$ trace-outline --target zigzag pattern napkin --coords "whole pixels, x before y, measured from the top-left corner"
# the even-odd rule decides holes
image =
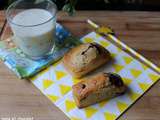
[[[110,42],[94,32],[92,32],[87,35],[81,39],[81,41],[86,42],[96,42],[100,44],[110,51],[111,54],[114,59],[114,61],[112,64],[104,66],[97,70],[96,72],[102,71],[109,72],[115,72],[117,73],[123,78],[124,82],[128,87],[128,91],[123,95],[110,100],[104,101],[100,103],[91,106],[83,109],[79,109],[77,108],[73,99],[72,93],[71,86],[79,81],[78,79],[75,79],[69,74],[67,72],[60,61],[54,64],[31,79],[31,80],[36,87],[41,90],[42,93],[46,96],[58,107],[72,120],[98,120],[96,119],[103,120],[114,120],[117,118],[144,93],[148,89],[160,78],[160,76],[149,68],[126,53],[111,43]]]

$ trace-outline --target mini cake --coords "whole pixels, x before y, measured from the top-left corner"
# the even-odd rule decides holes
[[[84,43],[86,44],[82,44],[76,47],[71,49],[69,52],[64,55],[63,59],[63,63],[65,67],[69,72],[73,76],[76,78],[79,78],[90,72],[99,67],[107,62],[111,59],[109,51],[105,49],[105,48],[100,45],[96,43]]]
[[[81,108],[86,107],[90,105],[94,104],[98,102],[118,96],[124,93],[126,89],[126,88],[120,76],[114,73],[102,73],[95,75],[89,78],[84,79],[78,83],[72,86],[73,92],[73,96],[78,107]]]

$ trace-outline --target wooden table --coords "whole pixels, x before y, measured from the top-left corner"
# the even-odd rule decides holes
[[[108,25],[112,27],[116,32],[120,39],[131,47],[159,66],[160,66],[160,12],[120,12],[114,11],[116,12],[106,11],[80,11],[73,17],[68,17],[65,13],[60,12],[58,16],[58,21],[68,28],[73,34],[80,37],[93,30],[86,23],[86,19],[89,18],[102,25]],[[29,82],[24,80],[20,80],[6,67],[1,62],[0,67],[0,117],[11,117],[15,116],[20,117],[34,117],[35,120],[68,120],[68,118],[57,108],[36,88]],[[126,119],[129,120],[159,120],[160,116],[160,80],[139,100],[123,115],[118,119],[122,120]],[[3,11],[0,11],[0,29],[2,32],[1,39],[6,39],[11,33],[7,24],[3,27],[5,22]]]

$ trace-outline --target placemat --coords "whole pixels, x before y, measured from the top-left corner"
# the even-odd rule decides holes
[[[11,37],[6,40],[1,40],[0,43],[0,59],[2,59],[7,66],[20,78],[26,78],[30,77],[34,75],[51,64],[55,62],[59,59],[71,48],[81,43],[80,42],[80,41],[70,34],[70,32],[65,28],[61,25],[57,23],[56,26],[56,37],[57,39],[55,41],[55,48],[52,55],[49,56],[42,59],[36,60],[31,59],[23,53],[20,49],[16,47],[12,41],[13,41],[14,37]]]
[[[108,100],[102,102],[88,107],[83,109],[79,109],[77,108],[73,99],[72,93],[71,86],[79,81],[78,79],[72,78],[72,77],[64,68],[61,62],[61,60],[54,64],[49,67],[32,78],[31,79],[32,83],[46,96],[59,108],[72,120],[98,120],[96,119],[103,120],[114,120],[117,118],[126,110],[154,84],[160,77],[158,74],[151,69],[128,54],[113,44],[108,40],[102,37],[98,34],[94,32],[91,32],[82,38],[81,41],[86,43],[87,42],[96,42],[100,44],[110,51],[111,54],[114,59],[114,60],[111,64],[107,64],[104,66],[91,73],[92,74],[94,74],[101,71],[110,72],[115,72],[119,74],[121,76],[128,88],[128,90],[124,95]]]

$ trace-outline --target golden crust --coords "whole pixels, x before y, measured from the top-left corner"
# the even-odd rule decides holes
[[[68,71],[71,75],[77,78],[79,78],[90,72],[99,67],[107,62],[111,59],[110,54],[107,50],[98,44],[96,43],[84,43],[86,44],[82,44],[76,47],[71,49],[70,51],[65,54],[62,61],[64,66]]]
[[[123,83],[122,79],[118,76],[119,77],[114,76],[114,77],[110,75],[112,74],[106,73],[101,73],[86,79],[84,79],[78,83],[72,86],[73,91],[73,95],[76,103],[79,108],[82,108],[90,105],[101,101],[107,99],[114,97],[123,93],[126,89],[126,88]]]

